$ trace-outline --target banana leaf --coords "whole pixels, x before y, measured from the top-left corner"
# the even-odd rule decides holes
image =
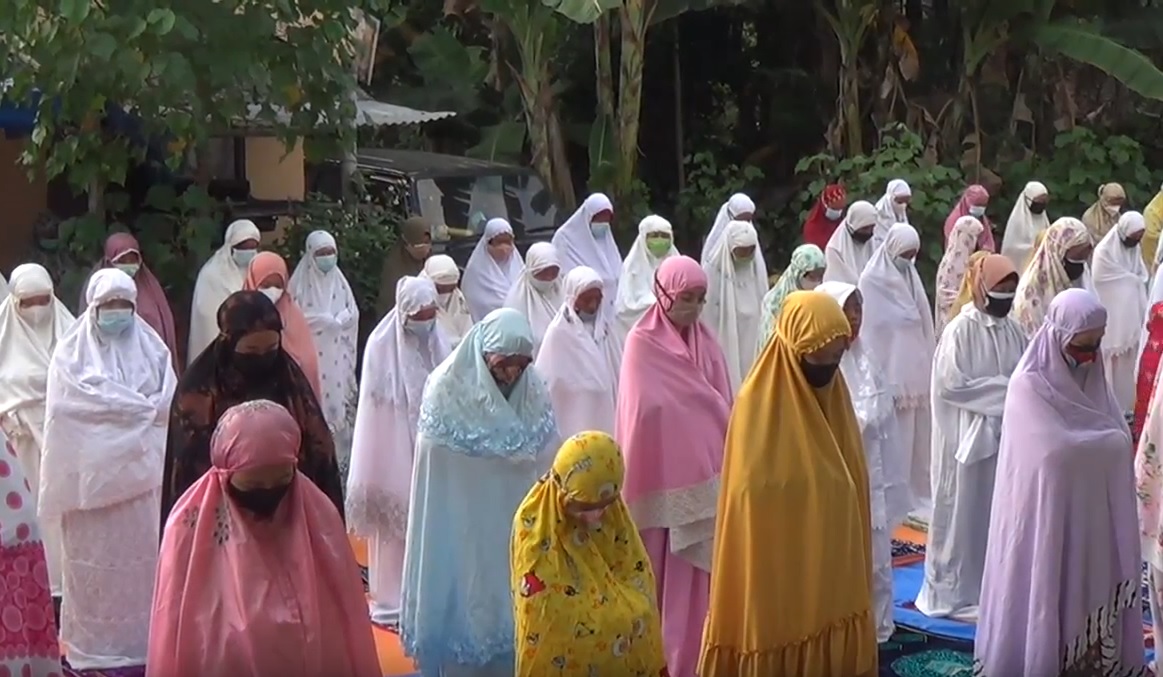
[[[1163,100],[1163,73],[1150,59],[1140,52],[1123,46],[1111,39],[1086,26],[1072,23],[1054,23],[1038,27],[1033,34],[1033,42],[1043,49],[1053,51],[1079,62],[1096,67],[1119,81],[1133,91],[1148,99]]]

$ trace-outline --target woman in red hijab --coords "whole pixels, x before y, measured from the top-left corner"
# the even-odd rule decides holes
[[[1148,413],[1163,350],[1163,301],[1153,305],[1148,312],[1145,330],[1147,334],[1140,356],[1136,384],[1136,397],[1133,415],[1132,432],[1134,444],[1136,449]]]
[[[978,238],[977,245],[978,250],[993,253],[997,252],[990,222],[985,213],[990,197],[986,188],[978,184],[974,184],[967,187],[960,199],[948,216],[944,225],[944,233],[947,241],[957,220],[964,216],[972,216],[978,219],[984,226],[984,230]]]
[[[843,217],[846,204],[846,192],[841,184],[829,184],[824,189],[820,197],[812,208],[803,226],[802,237],[805,244],[813,244],[823,250]]]

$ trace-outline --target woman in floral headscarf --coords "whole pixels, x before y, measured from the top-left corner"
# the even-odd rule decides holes
[[[936,278],[935,311],[934,319],[936,335],[940,336],[961,287],[962,281],[968,268],[969,259],[975,248],[984,229],[983,224],[973,216],[965,216],[958,219],[951,232],[947,234],[945,253],[939,265]]]
[[[947,245],[955,225],[960,218],[967,216],[972,216],[982,223],[983,230],[977,241],[977,249],[992,253],[996,251],[996,246],[992,231],[991,223],[985,213],[990,197],[986,188],[978,184],[973,184],[966,188],[960,199],[946,218],[944,229]]]
[[[621,494],[626,469],[617,443],[606,433],[584,431],[566,440],[555,458],[552,469],[535,484],[517,510],[513,525],[510,555],[515,627],[516,677],[542,677],[546,675],[664,675],[666,670],[651,562]]]
[[[1091,284],[1088,269],[1088,259],[1093,248],[1085,225],[1076,218],[1064,217],[1057,220],[1045,233],[1019,283],[1013,307],[1013,317],[1030,337],[1040,327],[1051,300],[1060,292],[1069,288],[1089,288]]]
[[[788,267],[781,276],[779,280],[764,296],[762,306],[762,314],[759,341],[756,348],[757,355],[763,351],[774,332],[784,300],[793,291],[814,289],[822,282],[825,274],[825,256],[821,249],[814,244],[804,244],[794,250]]]
[[[843,218],[847,200],[845,189],[841,184],[830,184],[824,188],[821,195],[811,209],[803,226],[802,235],[804,242],[815,246],[822,250],[826,245]]]
[[[1126,200],[1125,190],[1119,183],[1107,183],[1099,187],[1096,200],[1083,214],[1081,219],[1090,233],[1093,244],[1097,244],[1117,223],[1123,206]]]

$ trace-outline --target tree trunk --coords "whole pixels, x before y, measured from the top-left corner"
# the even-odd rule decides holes
[[[619,93],[617,120],[617,134],[619,158],[615,195],[620,198],[631,194],[636,172],[638,153],[638,135],[640,120],[645,41],[648,19],[645,0],[626,0],[619,11],[621,34]]]
[[[608,12],[598,18],[594,24],[594,40],[598,113],[607,116],[612,120],[614,115],[615,104],[614,83],[612,69],[611,44],[611,30]]]
[[[681,59],[681,38],[680,23],[677,18],[671,21],[673,33],[672,56],[674,84],[674,113],[675,135],[675,150],[677,173],[677,188],[680,193],[684,191],[686,187],[684,136],[684,117]]]

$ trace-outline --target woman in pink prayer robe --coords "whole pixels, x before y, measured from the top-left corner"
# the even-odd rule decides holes
[[[947,242],[958,219],[967,216],[973,216],[983,224],[984,228],[977,240],[977,249],[993,253],[997,251],[991,224],[985,212],[990,198],[988,191],[985,187],[978,184],[974,184],[967,187],[961,197],[945,220],[944,233]]]
[[[1101,346],[1108,313],[1093,292],[1071,288],[1056,295],[1010,379],[1002,420],[996,475],[981,592],[973,674],[978,677],[1029,677],[1146,675],[1141,589],[1142,561],[1130,430],[1105,378]]]
[[[706,300],[708,278],[696,261],[683,255],[666,259],[657,269],[653,288],[656,301],[629,333],[624,348],[616,410],[615,437],[624,450],[626,477],[623,494],[649,554],[656,578],[669,674],[674,677],[694,677],[700,651],[702,633],[709,602],[710,567],[721,467],[732,398],[725,356],[714,334],[698,319]]]
[[[284,407],[268,400],[256,400],[230,407],[219,420],[211,444],[212,468],[182,495],[173,508],[165,528],[158,565],[146,670],[146,677],[203,677],[209,675],[279,675],[283,677],[382,677],[359,573],[341,517],[329,499],[295,468],[301,435],[296,421]]]
[[[180,365],[186,362],[179,357],[177,336],[172,309],[160,282],[145,263],[139,243],[134,236],[126,232],[118,232],[109,235],[105,242],[102,260],[96,264],[92,272],[105,268],[118,268],[134,279],[137,289],[137,299],[136,312],[163,340],[173,357],[176,374],[181,375]],[[88,284],[82,286],[82,294],[78,315],[83,314],[88,304],[83,296]]]

